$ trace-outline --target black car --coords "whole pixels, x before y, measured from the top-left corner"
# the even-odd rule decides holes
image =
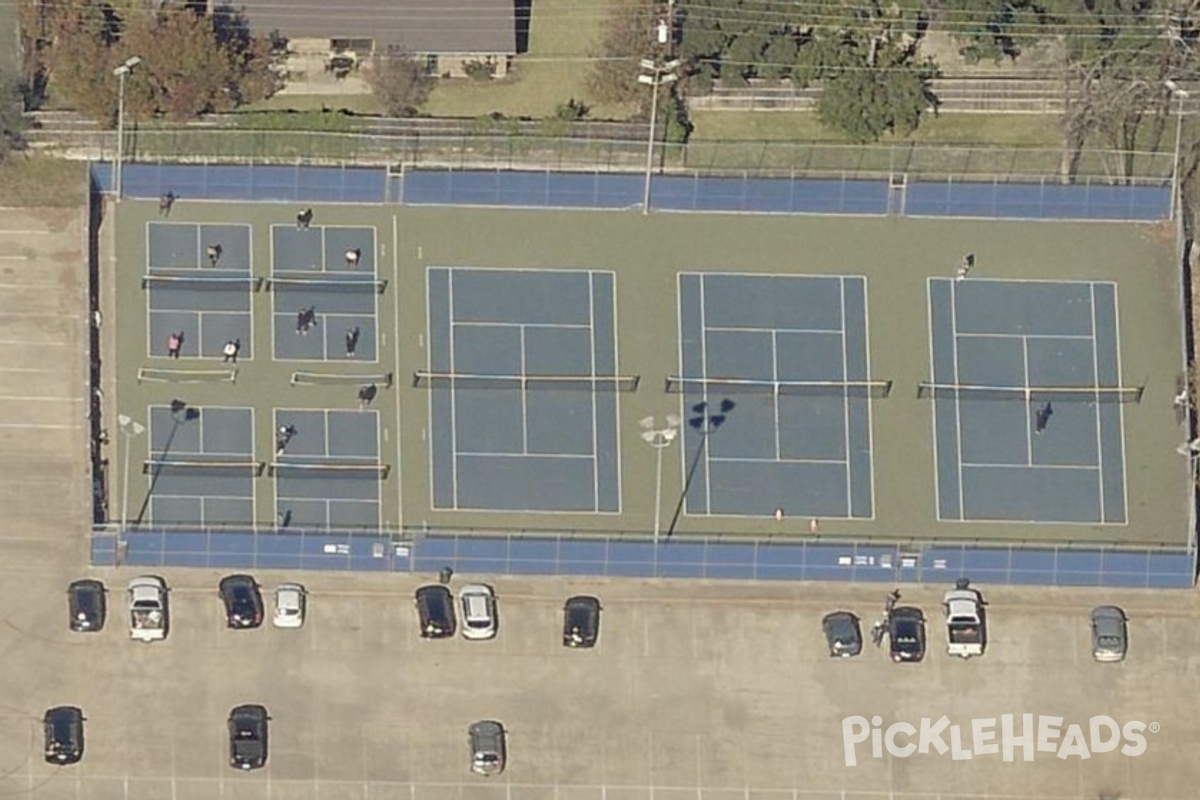
[[[230,743],[230,765],[238,769],[249,770],[263,767],[266,763],[268,751],[268,710],[262,705],[249,704],[233,707],[228,720],[228,727]]]
[[[445,638],[454,636],[456,628],[456,621],[453,596],[448,588],[442,585],[429,585],[418,589],[415,596],[422,638]]]
[[[71,583],[68,590],[69,614],[70,630],[78,632],[99,632],[103,628],[106,618],[106,589],[101,581],[90,579],[81,579]]]
[[[84,750],[83,713],[81,709],[71,706],[62,706],[48,709],[44,717],[45,745],[45,759],[49,764],[64,765],[74,764],[81,760]]]
[[[891,612],[888,629],[891,657],[893,661],[898,663],[909,662],[914,663],[922,661],[925,654],[925,620],[922,612],[919,608],[905,606],[894,608]]]
[[[257,628],[261,625],[263,618],[263,602],[259,588],[253,577],[246,575],[232,575],[221,580],[219,590],[224,605],[228,627],[239,629]]]
[[[563,631],[563,645],[572,648],[590,648],[596,644],[599,633],[601,604],[597,598],[590,596],[574,596],[567,600],[564,608]]]
[[[858,618],[850,612],[838,611],[829,614],[823,619],[822,624],[830,655],[834,657],[850,657],[859,655],[862,648],[861,626]]]

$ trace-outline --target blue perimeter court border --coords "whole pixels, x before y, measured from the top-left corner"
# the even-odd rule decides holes
[[[1050,180],[1039,182],[912,181],[895,188],[887,180],[730,177],[707,177],[694,173],[652,176],[651,208],[662,211],[882,215],[893,213],[913,217],[946,217],[992,219],[1089,220],[1155,222],[1170,218],[1170,186],[1120,186],[1101,183],[1063,184]],[[305,203],[336,202],[535,208],[640,209],[645,177],[635,173],[428,169],[394,174],[384,167],[248,165],[125,164],[122,179],[124,196],[153,200],[170,191],[182,200],[268,201]],[[92,179],[99,191],[111,193],[114,169],[110,162],[93,163]]]
[[[762,543],[671,541],[659,544],[605,538],[464,536],[415,532],[391,535],[267,529],[258,532],[234,529],[215,531],[147,528],[119,535],[101,526],[92,533],[91,562],[95,566],[287,569],[351,571],[437,572],[445,566],[468,575],[555,575],[763,580],[826,580],[889,583],[906,582],[945,583],[964,576],[983,584],[1189,588],[1193,585],[1195,554],[1176,550],[1059,549],[969,545],[872,545],[861,543]]]

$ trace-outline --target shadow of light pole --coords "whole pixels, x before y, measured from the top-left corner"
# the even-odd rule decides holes
[[[700,441],[689,465],[683,488],[669,526],[665,534],[665,540],[670,540],[682,514],[686,499],[699,464],[706,452],[708,437],[726,422],[729,414],[735,407],[735,402],[727,398],[721,400],[717,408],[717,412],[713,414],[709,403],[705,401],[693,405],[687,422],[688,426],[700,433]]]
[[[135,528],[141,525],[147,512],[156,486],[171,449],[174,438],[181,424],[199,418],[200,413],[198,409],[188,407],[184,401],[176,399],[171,402],[170,408],[173,423],[169,434],[162,450],[155,461],[150,484],[145,495],[143,502],[134,521]]]

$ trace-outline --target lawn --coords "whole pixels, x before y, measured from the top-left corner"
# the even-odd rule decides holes
[[[498,81],[478,82],[467,79],[441,80],[421,112],[436,117],[477,117],[497,112],[510,117],[552,117],[557,106],[573,98],[583,101],[591,110],[590,116],[598,119],[627,117],[630,109],[593,103],[585,85],[589,64],[588,57],[598,43],[613,0],[533,0],[531,13],[529,51],[516,57],[511,76]]]
[[[1058,116],[965,114],[942,114],[924,120],[920,128],[911,137],[884,137],[882,144],[905,142],[928,144],[986,144],[990,146],[1035,147],[1058,147],[1061,143]],[[692,141],[745,140],[773,141],[778,140],[814,142],[848,143],[846,137],[821,125],[813,112],[753,112],[697,111],[691,116],[695,126]]]
[[[7,204],[24,207],[77,207],[84,202],[87,184],[87,165],[83,162],[20,154],[13,154],[0,164],[0,195],[5,196]]]

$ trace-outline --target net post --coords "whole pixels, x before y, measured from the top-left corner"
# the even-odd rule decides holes
[[[417,370],[412,373],[412,382],[411,384],[413,388],[423,388],[426,382],[425,378],[428,376],[428,373],[420,370]]]

